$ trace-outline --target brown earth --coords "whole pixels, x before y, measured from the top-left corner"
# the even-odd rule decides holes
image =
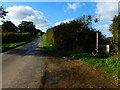
[[[62,57],[57,55],[54,53],[50,53],[52,52],[45,51],[44,53],[49,56],[46,56],[47,60],[46,76],[45,79],[43,88],[119,88],[119,86],[117,86],[114,82],[114,78],[110,75],[104,73],[91,68],[92,67],[90,67],[84,62],[80,60],[71,60],[60,58]]]

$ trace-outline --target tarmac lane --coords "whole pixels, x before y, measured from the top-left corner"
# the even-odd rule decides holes
[[[24,45],[21,46],[8,51],[0,54],[2,54],[2,88],[40,88],[42,85],[43,78],[45,73],[46,62],[46,58],[42,56],[41,51],[42,47],[41,42],[41,38],[39,37],[37,38],[33,41]]]

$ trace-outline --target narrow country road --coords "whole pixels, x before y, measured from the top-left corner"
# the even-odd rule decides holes
[[[118,88],[120,87],[111,81],[113,81],[111,77],[112,76],[107,76],[105,73],[105,78],[102,74],[102,73],[96,70],[89,67],[85,62],[78,60],[71,60],[63,58],[59,55],[58,54],[47,51],[42,47],[41,38],[39,37],[33,41],[31,42],[16,48],[3,53],[2,54],[2,88]]]
[[[41,39],[39,36],[38,38],[31,42],[16,48],[3,53],[2,54],[2,88],[38,88],[42,86],[42,78],[43,80],[46,64],[45,59],[42,55],[40,50],[42,45],[41,44]]]

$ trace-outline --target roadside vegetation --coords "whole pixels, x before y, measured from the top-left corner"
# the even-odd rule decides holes
[[[4,51],[8,50],[12,48],[14,48],[21,45],[26,43],[35,39],[37,37],[34,35],[32,35],[28,33],[22,33],[8,32],[3,32],[5,33],[1,33],[2,37],[2,47],[1,45],[0,50],[1,48],[3,52]]]
[[[2,32],[0,35],[2,35],[2,42],[3,42],[1,47],[2,51],[5,51],[9,49],[20,45],[30,41],[34,39],[37,34],[42,35],[42,39],[43,45],[47,50],[57,53],[63,56],[68,57],[66,56],[74,57],[74,59],[79,60],[85,61],[87,63],[92,67],[99,70],[105,71],[105,72],[113,75],[116,79],[117,84],[120,84],[120,22],[120,15],[116,16],[113,18],[113,22],[110,26],[110,31],[111,31],[113,35],[113,39],[107,39],[103,36],[101,32],[92,28],[92,25],[98,22],[98,19],[89,15],[88,16],[84,16],[77,19],[75,19],[67,23],[63,23],[57,26],[49,28],[45,34],[44,35],[42,31],[36,29],[34,23],[30,21],[22,21],[17,27],[10,21],[3,22],[2,27]],[[95,50],[96,46],[96,31],[98,32],[98,36],[99,40],[98,39],[99,44],[108,44],[112,46],[113,47],[112,52],[113,50],[112,54],[108,55],[102,52],[99,53],[95,56],[90,53],[94,50]],[[5,12],[1,6],[0,10],[2,10],[3,11],[2,16],[0,16],[3,20],[5,15],[10,12]]]
[[[84,16],[80,18],[72,21],[68,23],[63,23],[57,26],[51,28],[47,30],[47,34],[46,32],[42,37],[43,41],[43,46],[49,51],[57,53],[65,57],[74,57],[75,60],[81,60],[85,62],[93,68],[97,69],[106,73],[111,74],[116,80],[116,82],[119,86],[120,84],[120,64],[119,51],[120,53],[119,44],[119,38],[118,40],[119,33],[118,33],[120,28],[118,23],[120,19],[115,19],[116,18],[120,17],[120,16],[115,16],[115,17],[113,20],[113,24],[111,25],[111,29],[110,29],[113,34],[114,37],[112,38],[107,38],[102,35],[100,31],[99,34],[99,44],[108,44],[110,45],[112,50],[110,51],[110,54],[108,55],[105,53],[101,52],[94,56],[91,52],[95,47],[96,41],[95,34],[96,30],[92,29],[91,24],[92,24],[93,20],[91,16]],[[97,21],[97,19],[93,21]],[[112,51],[112,53],[111,55],[111,51]],[[116,27],[117,25],[117,29]]]
[[[38,36],[39,34],[39,36],[43,34],[44,33],[40,30],[35,28],[35,26],[33,22],[31,21],[22,21],[18,26],[14,26],[16,25],[10,21],[4,21],[5,17],[9,12],[5,11],[3,7],[0,7],[1,14],[0,17],[1,18],[4,20],[0,22],[2,22],[2,25],[0,25],[1,28],[0,29],[1,33],[0,31],[0,36],[2,39],[2,44],[0,46],[0,51],[6,51],[12,48],[14,48],[21,45],[31,41],[35,39],[37,34]]]
[[[17,28],[11,21],[6,21],[1,25],[2,28],[1,29],[2,33],[1,31],[0,35],[2,38],[2,45],[0,45],[0,50],[3,52],[16,47],[31,41],[35,39],[36,37],[36,35],[42,35],[43,32],[40,30],[36,29],[34,24],[32,23],[34,22],[28,21],[22,21]]]
[[[36,35],[41,35],[44,33],[40,30],[36,29],[34,23],[31,21],[22,21],[18,26],[18,27],[14,25],[15,24],[10,21],[2,21],[2,24],[0,30],[1,31],[0,36],[2,39],[2,44],[0,46],[0,51],[4,52],[5,51],[10,50],[8,49],[14,48],[21,45],[31,41],[35,39],[36,37]],[[4,19],[5,19],[6,14],[10,12],[3,11],[5,10],[1,7],[0,8],[0,9],[2,13],[0,17]]]
[[[119,71],[120,68],[119,67],[120,63],[117,57],[113,56],[106,58],[100,58],[98,54],[98,56],[94,56],[90,53],[77,52],[73,51],[67,51],[59,49],[54,46],[53,45],[46,42],[46,35],[44,35],[46,34],[42,35],[42,41],[43,45],[46,49],[47,50],[51,52],[57,53],[65,57],[70,57],[68,56],[73,57],[74,57],[75,60],[81,60],[86,62],[89,66],[93,68],[101,71],[102,72],[109,73],[107,74],[112,74],[115,79],[116,79],[116,83],[119,84],[120,84],[119,77],[118,79]]]

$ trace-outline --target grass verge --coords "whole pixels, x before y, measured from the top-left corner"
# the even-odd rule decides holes
[[[113,57],[103,58],[94,57],[92,54],[88,53],[73,52],[60,50],[56,48],[52,45],[46,42],[46,38],[45,33],[42,37],[42,42],[44,47],[49,51],[51,51],[59,54],[65,56],[74,56],[78,59],[84,61],[93,68],[97,69],[98,70],[103,71],[109,74],[112,74],[113,77],[115,77],[116,81],[117,84],[120,85],[120,60],[117,59],[119,58],[112,56]]]
[[[35,39],[37,37],[34,35],[32,35],[28,33],[15,33],[11,32],[8,32],[0,34],[2,35],[2,45],[0,46],[0,50],[3,52],[8,50],[12,48],[14,48],[21,45],[26,43]]]

